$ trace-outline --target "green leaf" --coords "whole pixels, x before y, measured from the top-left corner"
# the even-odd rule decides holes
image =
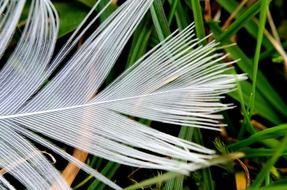
[[[257,41],[254,58],[253,65],[252,81],[252,90],[250,95],[249,110],[249,118],[250,120],[252,113],[253,115],[254,108],[257,82],[257,78],[259,61],[261,51],[261,47],[263,39],[263,35],[265,27],[266,20],[269,7],[269,0],[263,0],[261,1],[260,14],[260,20],[258,34]]]
[[[171,34],[169,27],[169,25],[166,16],[164,12],[163,6],[161,0],[155,0],[153,4],[150,9],[151,14],[154,25],[160,41],[164,40],[165,38]]]
[[[80,6],[76,3],[70,3],[72,2],[67,3],[61,2],[55,2],[54,4],[58,12],[60,19],[60,27],[58,36],[61,37],[71,32],[76,29],[81,22],[85,17],[87,14],[89,10],[85,9],[85,7],[81,6]]]
[[[237,1],[233,0],[218,0],[217,2],[227,11],[231,14],[239,5],[239,3]],[[245,29],[255,38],[257,38],[258,28],[257,24],[253,21],[255,20],[249,20],[244,26]],[[266,37],[264,36],[262,41],[263,45],[267,48],[272,48],[272,45]],[[246,10],[240,10],[239,9],[238,14],[235,15],[235,18],[239,18],[245,11]]]
[[[101,172],[101,174],[110,179],[112,178],[120,166],[121,165],[110,161],[108,163]],[[96,179],[92,182],[92,183],[88,188],[88,190],[93,190],[97,189],[98,190],[102,190],[104,189],[106,185],[104,184],[100,181]]]
[[[136,30],[133,36],[132,42],[130,50],[126,67],[127,68],[137,61],[146,51],[146,49],[148,45],[148,41],[152,32],[150,17],[149,17],[145,19],[140,24]]]
[[[285,135],[287,132],[287,124],[283,124],[274,127],[263,130],[256,133],[247,138],[229,146],[230,149],[233,150],[238,150],[241,148],[246,147],[256,142],[263,141],[267,139],[276,138]]]
[[[260,2],[258,2],[254,4],[249,8],[229,26],[218,38],[219,42],[220,41],[223,39],[229,39],[238,31],[248,22],[259,12],[260,8]]]
[[[276,147],[274,147],[274,152],[272,156],[267,162],[264,166],[262,170],[260,171],[252,185],[251,188],[259,188],[264,179],[265,176],[270,173],[271,170],[274,165],[280,156],[282,156],[282,154],[287,144],[287,134],[282,140],[278,146]]]
[[[199,39],[203,39],[205,36],[205,32],[204,23],[203,19],[202,14],[200,3],[200,0],[191,0],[191,2],[193,14],[195,25],[196,32],[197,36]],[[205,43],[204,41],[203,43]]]
[[[190,20],[189,11],[184,8],[186,8],[182,3],[182,1],[178,0],[168,0],[168,1],[171,6],[175,6],[172,4],[176,1],[178,1],[176,5],[175,15],[177,26],[180,30],[182,30],[189,25],[192,21]]]

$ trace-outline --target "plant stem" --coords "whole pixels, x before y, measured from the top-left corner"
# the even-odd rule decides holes
[[[253,81],[252,86],[252,90],[250,95],[249,114],[249,120],[254,110],[254,106],[256,89],[257,75],[258,71],[258,67],[260,56],[261,47],[262,43],[265,25],[270,1],[268,0],[262,0],[261,2],[260,15],[259,28],[258,33],[257,42],[254,59],[253,64],[253,72],[252,77]]]

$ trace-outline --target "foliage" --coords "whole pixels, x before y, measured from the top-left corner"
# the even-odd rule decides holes
[[[158,153],[163,154],[166,159],[164,168],[153,165],[153,169],[131,168],[117,163],[146,167],[151,160],[138,164],[124,161],[103,154],[99,157],[95,156],[97,151],[87,157],[86,164],[97,170],[101,174],[93,173],[87,167],[88,174],[81,171],[71,185],[75,189],[108,189],[107,183],[117,189],[109,179],[130,190],[139,188],[172,190],[173,189],[235,189],[242,186],[251,189],[285,189],[287,185],[286,179],[287,133],[286,121],[287,115],[286,95],[287,57],[285,51],[287,46],[286,29],[287,16],[282,7],[286,6],[286,2],[278,0],[260,0],[256,1],[248,0],[218,0],[214,1],[206,0],[154,0],[152,5],[144,11],[135,23],[131,24],[119,18],[118,22],[132,28],[132,32],[115,25],[111,31],[115,32],[115,41],[121,37],[125,38],[125,43],[117,42],[124,52],[118,51],[107,60],[99,59],[108,62],[112,62],[116,65],[99,78],[105,82],[98,85],[94,92],[108,87],[108,93],[99,94],[99,100],[104,102],[114,98],[120,98],[125,97],[125,89],[121,90],[121,85],[126,88],[135,88],[142,79],[139,77],[132,80],[120,81],[128,74],[140,74],[142,70],[136,71],[138,65],[143,64],[144,60],[135,62],[160,43],[164,44],[166,38],[177,29],[183,32],[177,35],[188,33],[186,27],[192,28],[190,24],[194,21],[196,37],[200,38],[197,48],[214,40],[221,44],[211,47],[210,51],[229,53],[222,61],[227,62],[238,61],[232,68],[223,71],[230,77],[237,73],[246,73],[249,80],[241,81],[245,76],[240,75],[233,81],[238,87],[236,91],[230,91],[230,87],[224,92],[229,92],[228,97],[220,102],[236,104],[236,108],[232,110],[221,107],[217,110],[212,111],[221,111],[225,118],[220,121],[228,126],[220,127],[220,131],[207,131],[208,125],[203,123],[203,129],[189,127],[191,126],[202,127],[193,123],[191,118],[185,117],[182,123],[178,120],[172,122],[158,117],[158,113],[152,114],[145,110],[139,111],[130,110],[129,101],[124,104],[107,104],[94,112],[93,116],[104,114],[107,108],[107,114],[115,118],[110,126],[121,126],[117,122],[123,120],[128,125],[135,125],[139,127],[146,125],[150,127],[140,135],[145,134],[151,135],[155,133],[151,128],[173,135],[185,140],[195,142],[211,149],[217,150],[218,154],[223,155],[208,160],[208,165],[201,164],[198,168],[209,167],[190,173],[190,176],[183,174],[173,168],[172,162],[179,161],[187,167],[190,161],[182,154],[175,156],[170,152],[165,154],[162,145],[157,149]],[[89,12],[97,0],[74,0],[70,2],[59,0],[53,3],[59,14],[60,22],[60,31],[57,37],[56,51],[62,47],[87,14],[91,14],[86,23],[90,22],[95,15],[105,9],[94,24],[90,26],[76,42],[68,53],[61,57],[62,61],[72,56],[84,43],[99,25],[103,24],[114,13],[118,10],[123,1],[113,1],[111,5],[105,7],[107,1],[101,1],[93,12]],[[41,136],[33,137],[33,135],[40,133],[54,139],[57,133],[47,133],[39,127],[16,129],[12,124],[14,130],[21,134],[30,139],[40,147],[45,146],[46,141]],[[7,48],[13,50],[22,34],[30,7],[26,5],[16,31]],[[114,133],[121,134],[131,132],[130,139],[119,139],[112,137],[120,142],[146,150],[149,155],[153,148],[134,143],[135,130],[127,130],[123,127]],[[52,76],[41,78],[41,82],[28,98],[34,98],[36,91],[49,85],[56,74],[64,67],[66,63],[61,63],[57,69],[50,71]],[[164,85],[153,79],[153,83],[158,82],[159,88],[171,88],[174,80],[181,83],[177,75],[171,75],[163,81]],[[70,161],[77,162],[63,153],[63,149],[71,151],[76,141],[67,144],[55,143],[62,148],[56,152]],[[174,56],[181,55],[189,55],[189,50],[184,53],[171,50],[173,46],[177,48],[185,45],[184,39],[177,36],[180,45],[176,46],[169,45],[167,54]],[[59,163],[55,165],[59,170],[67,163],[63,158],[55,156]],[[107,43],[107,47],[116,42],[105,42],[105,38],[110,37],[108,32],[103,32],[103,37],[101,43]],[[29,125],[30,120],[16,118],[16,122]],[[208,167],[211,165],[224,162],[229,160],[235,160],[224,165]],[[177,151],[178,141],[172,141],[172,150]],[[164,65],[159,56],[154,56],[154,60],[145,63],[153,63],[155,59]],[[149,68],[147,64],[145,72],[152,72],[154,68]],[[120,30],[127,32],[131,39],[123,35]],[[121,118],[109,110],[122,113]],[[239,158],[237,152],[243,152],[245,157]],[[81,117],[70,118],[72,122],[76,122]],[[0,61],[6,61],[10,55],[4,56]],[[98,143],[110,143],[110,141],[94,141]],[[125,158],[129,158],[128,153],[135,153],[129,149]],[[243,172],[245,178],[236,178]],[[45,147],[56,148],[51,143]],[[105,160],[100,157],[109,158],[115,162]],[[34,158],[39,160],[41,156],[36,154]],[[98,175],[105,175],[108,179],[103,179]],[[16,67],[17,72],[21,72],[22,68]],[[56,140],[65,143],[59,136]],[[199,62],[190,54],[189,58]],[[208,71],[203,71],[202,76],[207,75]],[[47,104],[51,101],[46,94]],[[148,138],[155,143],[158,139]],[[168,126],[174,123],[182,126]],[[187,74],[197,74],[191,70]],[[166,143],[164,138],[160,138],[162,143]],[[115,85],[109,86],[116,79]],[[4,125],[0,120],[1,130]],[[124,69],[126,74],[120,75]],[[106,56],[111,54],[103,51]],[[154,93],[148,90],[144,93]],[[68,106],[74,106],[67,101]],[[80,145],[76,148],[86,148]],[[41,161],[40,164],[50,164]],[[47,124],[46,131],[51,125]],[[125,82],[132,84],[125,86]],[[74,116],[77,114],[66,112]],[[4,141],[0,135],[0,142]],[[0,181],[4,181],[1,174]],[[6,124],[11,121],[2,121]],[[131,121],[132,119],[142,124]],[[143,103],[149,104],[149,100]],[[135,104],[141,104],[135,100]],[[125,120],[128,114],[129,120]],[[196,169],[185,169],[191,171]],[[104,134],[100,133],[99,138]],[[205,37],[209,33],[213,34]],[[24,138],[20,140],[26,142]],[[46,106],[53,109],[57,108]],[[165,122],[170,124],[161,124]]]

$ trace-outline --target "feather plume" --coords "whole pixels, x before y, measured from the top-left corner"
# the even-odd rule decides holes
[[[104,90],[98,91],[101,85],[118,58],[131,35],[151,5],[152,0],[127,0],[88,37],[80,48],[70,57],[70,53],[80,39],[104,10],[91,20],[91,12],[54,58],[53,57],[59,24],[59,20],[55,9],[49,0],[31,0],[28,18],[20,40],[0,72],[0,169],[0,187],[14,189],[13,185],[4,178],[7,172],[29,189],[48,189],[52,186],[56,189],[69,189],[69,187],[55,168],[31,141],[38,143],[56,153],[115,189],[121,188],[85,164],[76,159],[42,136],[45,136],[97,156],[119,163],[136,167],[166,170],[187,174],[191,171],[214,164],[210,160],[216,157],[215,152],[197,144],[174,137],[138,123],[126,116],[133,116],[165,123],[212,129],[218,129],[222,117],[218,112],[231,108],[233,106],[220,103],[223,94],[236,89],[236,80],[243,80],[246,76],[225,74],[231,63],[220,63],[226,56],[215,52],[218,44],[214,41],[202,47],[199,39],[194,38],[193,25],[180,32],[176,31],[135,63]],[[13,35],[25,4],[25,0],[0,0],[0,58],[2,57]],[[52,77],[51,76],[60,65],[65,66]],[[48,78],[48,83],[44,84]]]

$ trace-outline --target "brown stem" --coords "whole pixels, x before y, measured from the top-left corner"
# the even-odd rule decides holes
[[[245,176],[246,180],[246,188],[245,189],[249,187],[251,182],[249,170],[247,166],[246,167],[245,163],[243,163],[240,159],[236,159],[236,160],[242,168],[244,171]]]
[[[242,0],[242,1],[231,14],[225,22],[222,27],[223,31],[224,30],[231,24],[231,22],[236,15],[248,1],[249,0]]]
[[[206,22],[207,20],[207,22],[211,20],[212,17],[211,10],[210,0],[205,0],[205,14],[204,17]]]
[[[62,174],[63,177],[66,181],[69,186],[71,186],[73,182],[80,170],[79,168],[70,162],[63,171]],[[88,153],[85,152],[78,149],[74,149],[73,156],[80,161],[85,162],[88,156]]]

